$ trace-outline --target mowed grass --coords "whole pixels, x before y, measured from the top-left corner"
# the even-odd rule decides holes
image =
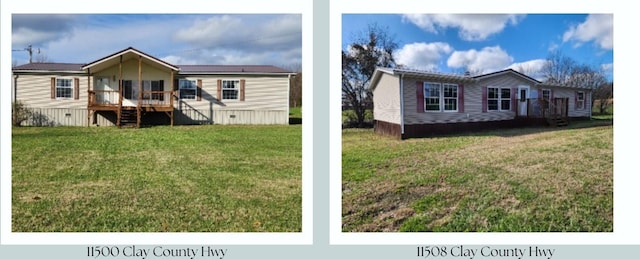
[[[494,232],[613,232],[613,127],[610,122],[591,122],[572,122],[569,128],[530,128],[493,131],[474,134],[407,140],[402,141],[378,135],[371,130],[349,129],[342,132],[342,231],[355,232],[383,231]]]
[[[12,128],[12,231],[17,232],[260,232],[301,232],[301,125],[253,126],[208,125],[204,126],[165,126],[137,129],[119,129],[115,127],[92,127]]]

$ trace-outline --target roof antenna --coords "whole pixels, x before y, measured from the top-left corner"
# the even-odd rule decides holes
[[[33,48],[31,44],[29,45],[27,45],[29,46],[21,50],[11,50],[14,51],[25,51],[29,52],[29,63],[32,63]],[[37,48],[37,54],[40,54],[40,48]]]

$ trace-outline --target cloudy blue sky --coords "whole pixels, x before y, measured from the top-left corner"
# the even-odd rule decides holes
[[[40,55],[50,62],[87,63],[131,46],[173,64],[240,64],[273,65],[289,68],[299,67],[302,62],[302,15],[288,14],[284,15],[258,14],[254,15],[242,14],[225,15],[181,14],[93,14],[89,15],[69,14],[12,14],[12,50],[12,61],[20,65],[28,62],[28,51],[19,51],[30,45],[35,49],[40,49]],[[34,52],[34,59],[38,56]]]
[[[538,14],[530,15],[488,14],[345,14],[342,17],[342,45],[343,51],[370,24],[376,23],[380,26],[387,29],[399,45],[394,55],[398,63],[416,69],[453,73],[463,71],[467,68],[472,71],[485,73],[509,68],[520,69],[534,77],[540,78],[540,71],[550,51],[558,51],[581,63],[604,69],[609,79],[612,80],[613,70],[613,14]]]

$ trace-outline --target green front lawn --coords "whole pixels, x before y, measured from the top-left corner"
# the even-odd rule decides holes
[[[371,130],[343,130],[342,137],[342,231],[424,231],[447,232],[527,232],[572,231],[613,232],[613,126],[596,121],[577,123],[566,128],[525,128],[432,138],[400,140],[377,135]]]
[[[301,126],[247,126],[212,125],[206,126],[166,126],[137,129],[119,129],[115,127],[12,128],[12,232],[182,232],[301,232]]]

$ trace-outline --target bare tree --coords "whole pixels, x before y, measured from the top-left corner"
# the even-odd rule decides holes
[[[290,107],[298,107],[302,105],[302,72],[300,71],[295,74],[295,76],[291,78],[290,91]]]
[[[544,81],[549,84],[568,85],[568,81],[569,82],[574,69],[578,64],[572,58],[565,56],[559,51],[551,52],[547,58],[547,62],[543,68]]]
[[[397,44],[393,38],[387,33],[387,28],[382,28],[375,24],[371,24],[355,41],[348,45],[348,49],[342,51],[342,90],[343,100],[349,108],[353,109],[353,119],[354,126],[363,127],[365,123],[365,115],[366,109],[372,107],[372,93],[369,87],[370,82],[376,67],[394,67],[396,64],[393,55],[393,51],[397,48]]]
[[[609,82],[600,86],[594,90],[593,95],[594,102],[592,102],[592,111],[596,100],[598,101],[598,106],[600,115],[601,114],[606,113],[606,112],[610,105],[612,105],[613,93],[613,82]]]

